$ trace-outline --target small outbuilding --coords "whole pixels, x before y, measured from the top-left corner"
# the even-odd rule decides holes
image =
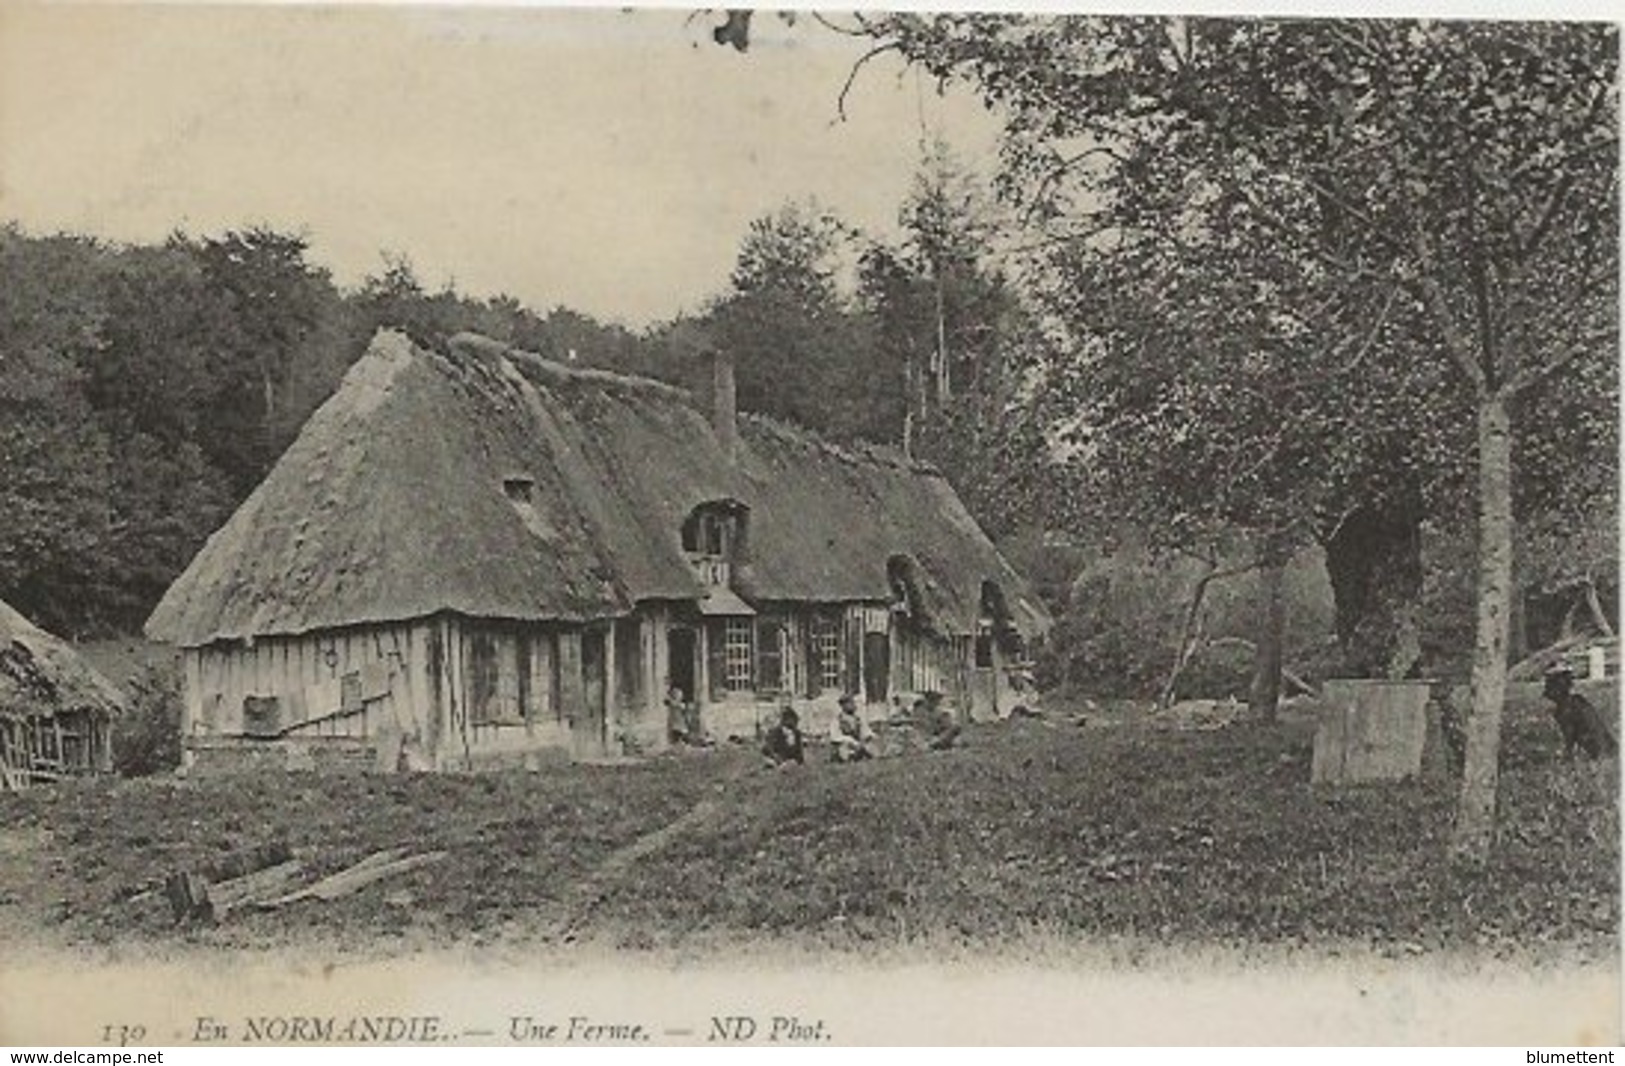
[[[69,776],[112,771],[112,727],[124,708],[124,695],[85,661],[65,642],[40,629],[0,600],[0,791],[11,791]]]

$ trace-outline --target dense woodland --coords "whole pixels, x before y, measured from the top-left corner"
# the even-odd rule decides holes
[[[0,360],[0,468],[0,595],[48,627],[79,638],[136,631],[165,587],[259,480],[360,353],[378,325],[397,325],[423,334],[477,328],[566,358],[572,351],[605,364],[626,365],[642,351],[640,338],[561,309],[543,317],[506,298],[475,300],[452,292],[424,293],[406,263],[394,262],[355,291],[341,291],[310,257],[304,237],[254,228],[201,238],[177,235],[160,246],[118,246],[70,235],[33,236],[11,226],[0,232]]]
[[[635,332],[562,307],[539,312],[508,296],[425,290],[408,262],[393,256],[355,289],[341,289],[312,256],[305,235],[255,227],[200,238],[178,233],[160,246],[124,246],[75,235],[30,235],[13,224],[0,231],[0,349],[6,366],[0,389],[0,595],[50,629],[81,638],[136,632],[164,588],[257,483],[381,327],[401,328],[428,344],[462,330],[478,331],[558,360],[690,384],[702,350],[719,344],[736,353],[741,406],[818,430],[837,440],[862,439],[904,446],[947,469],[995,535],[1031,522],[1010,485],[1043,456],[1037,419],[1008,420],[1033,359],[1022,347],[1037,333],[1021,316],[1013,290],[986,264],[975,232],[955,225],[982,209],[979,188],[939,146],[931,148],[903,217],[906,240],[894,246],[863,236],[814,204],[787,204],[743,234],[735,272],[701,312]]]

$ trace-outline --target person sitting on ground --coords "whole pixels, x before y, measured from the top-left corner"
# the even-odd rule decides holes
[[[1566,758],[1572,759],[1577,748],[1582,749],[1587,756],[1594,759],[1613,755],[1617,750],[1617,742],[1596,707],[1573,690],[1573,674],[1568,668],[1560,666],[1547,673],[1544,686],[1544,696],[1552,702],[1551,713],[1562,734]]]
[[[944,750],[955,746],[962,732],[962,728],[951,711],[942,702],[942,693],[929,690],[915,706],[916,726],[927,739],[927,746],[932,750]]]
[[[839,700],[839,711],[834,720],[830,731],[831,761],[839,763],[855,762],[873,757],[871,745],[875,735],[858,711],[854,697],[844,693]]]
[[[793,763],[798,765],[804,763],[803,737],[799,727],[799,717],[793,708],[787,704],[781,710],[779,722],[767,731],[762,750],[769,767],[777,769]]]

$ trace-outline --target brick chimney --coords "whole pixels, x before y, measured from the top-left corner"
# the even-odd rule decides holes
[[[709,353],[711,375],[709,415],[712,427],[720,447],[730,462],[736,458],[738,441],[735,374],[732,353],[719,348],[712,348]]]

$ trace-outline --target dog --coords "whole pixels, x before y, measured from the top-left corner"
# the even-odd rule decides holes
[[[1565,757],[1572,759],[1578,749],[1593,759],[1613,756],[1617,753],[1618,743],[1601,714],[1588,700],[1573,691],[1573,673],[1566,668],[1560,667],[1547,673],[1543,693],[1552,704],[1550,711],[1562,735]]]

